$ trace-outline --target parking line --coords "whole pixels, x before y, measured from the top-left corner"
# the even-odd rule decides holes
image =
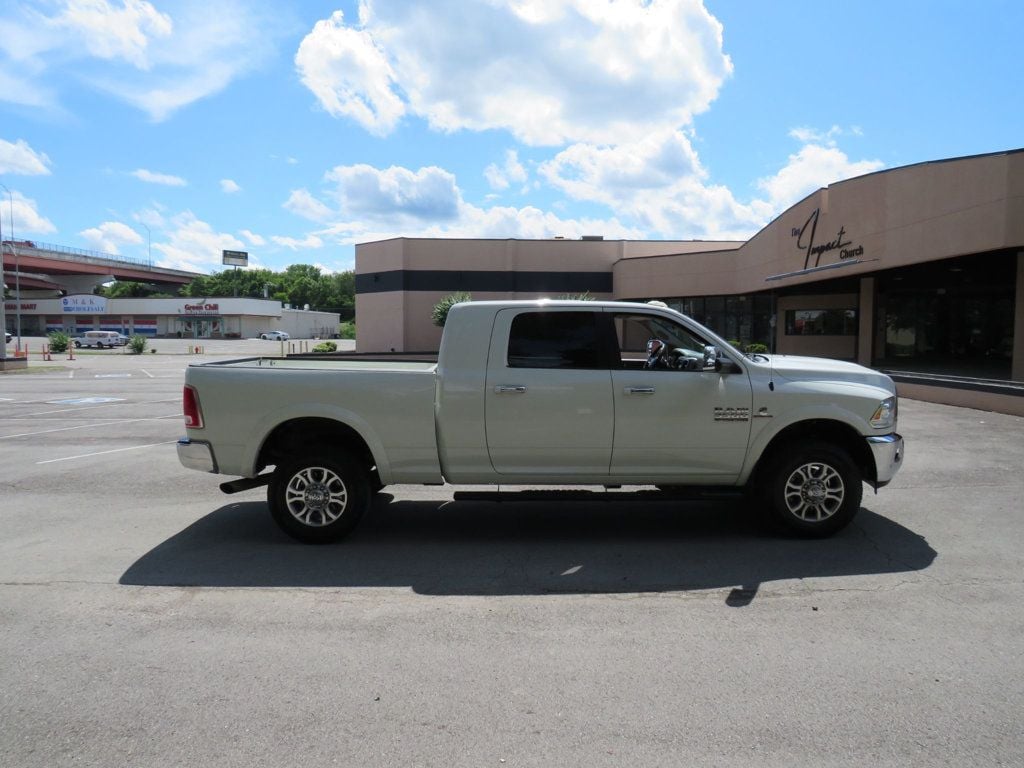
[[[177,440],[171,440],[157,443],[109,450],[92,453],[47,460],[36,462],[36,465],[40,465],[96,456],[146,448],[177,443]]]
[[[124,401],[91,406],[86,406],[79,408],[64,409],[42,412],[38,412],[26,414],[20,414],[21,417],[31,416],[48,415],[94,409],[136,404],[138,405],[153,404],[171,402],[178,402],[181,397],[177,397],[154,401],[148,401],[137,403],[132,403],[128,401]]]
[[[0,440],[29,436],[94,427],[153,420],[160,420],[170,418],[180,418],[181,414],[176,413],[158,417],[152,417],[129,419],[114,419],[101,423],[80,425],[68,427],[57,428],[33,432],[8,435],[0,435]]]
[[[142,373],[143,373],[150,378],[156,378],[150,372],[144,369],[140,369]]]

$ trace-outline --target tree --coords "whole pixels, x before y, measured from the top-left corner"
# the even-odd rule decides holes
[[[227,270],[211,275],[198,277],[182,289],[181,295],[191,297],[230,297],[236,294],[240,297],[263,298],[265,288],[269,297],[299,308],[307,304],[313,309],[351,314],[354,303],[354,273],[348,272],[325,275],[317,266],[305,264],[293,264],[280,273],[262,269]]]
[[[450,310],[455,304],[473,301],[470,293],[466,292],[458,292],[444,297],[434,307],[432,313],[432,320],[435,325],[443,328],[445,324]]]

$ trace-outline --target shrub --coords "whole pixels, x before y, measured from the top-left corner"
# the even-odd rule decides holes
[[[317,344],[312,348],[312,352],[317,353],[332,353],[337,351],[337,344],[332,341],[324,341]]]
[[[567,300],[590,301],[596,300],[595,297],[591,296],[588,291],[581,293],[575,293],[563,294],[556,297],[556,300]]]
[[[455,304],[464,303],[472,301],[472,297],[470,293],[464,292],[458,292],[449,295],[441,299],[434,307],[432,313],[432,320],[435,325],[443,328],[445,324],[450,310]]]
[[[48,333],[48,344],[51,352],[62,353],[66,352],[71,342],[69,334],[59,331]]]
[[[742,350],[747,353],[759,353],[764,354],[769,352],[768,346],[762,343],[749,343]]]
[[[344,339],[349,339],[351,340],[356,338],[356,330],[355,321],[346,321],[339,324],[339,338]]]
[[[140,354],[144,352],[148,340],[144,336],[138,335],[133,335],[128,342],[128,346],[132,353],[133,354]]]

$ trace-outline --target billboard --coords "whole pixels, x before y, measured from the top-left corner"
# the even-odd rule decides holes
[[[248,263],[248,252],[228,250],[222,250],[222,263],[225,265],[247,267]]]

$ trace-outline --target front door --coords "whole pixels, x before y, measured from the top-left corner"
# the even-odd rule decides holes
[[[633,313],[613,313],[619,352],[619,366],[612,373],[615,413],[615,436],[611,467],[612,475],[653,478],[654,482],[728,484],[737,479],[744,462],[749,437],[752,395],[748,376],[738,363],[728,363],[721,372],[701,370],[705,342],[697,333],[662,316]],[[647,340],[654,338],[666,343],[666,353],[648,369]]]
[[[485,396],[487,448],[494,471],[502,475],[553,479],[559,476],[591,477],[597,482],[607,476],[611,455],[614,420],[611,379],[599,332],[599,313],[589,309],[546,311],[532,308],[498,311],[492,332]]]

